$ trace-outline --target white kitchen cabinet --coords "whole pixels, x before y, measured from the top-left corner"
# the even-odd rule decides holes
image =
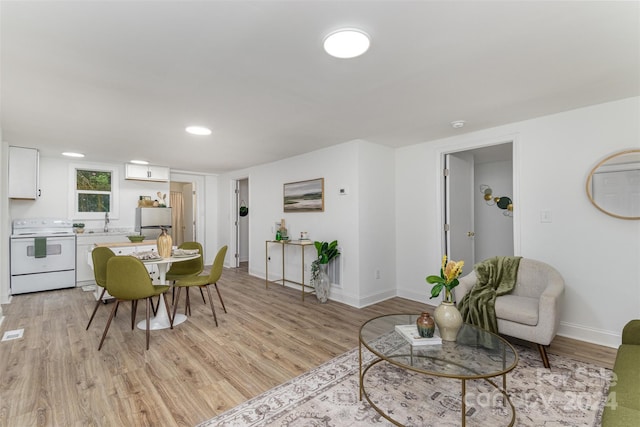
[[[103,234],[83,233],[77,235],[77,246],[76,253],[77,257],[76,268],[76,286],[81,286],[94,283],[94,276],[93,271],[88,262],[92,250],[95,244],[106,243],[115,243],[127,241],[126,235],[133,233],[125,232],[123,233],[115,233]]]
[[[169,167],[148,165],[140,165],[128,163],[125,166],[125,178],[132,180],[158,181],[165,182],[170,180],[170,171]]]
[[[40,196],[39,181],[39,152],[37,149],[20,147],[13,146],[9,146],[9,177],[8,175],[9,198],[35,200]]]

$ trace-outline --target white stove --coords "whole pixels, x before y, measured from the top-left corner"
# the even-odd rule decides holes
[[[76,236],[73,230],[72,220],[49,218],[35,218],[33,219],[17,219],[13,221],[10,249],[11,283],[11,291],[12,295],[47,290],[75,287],[76,283]]]

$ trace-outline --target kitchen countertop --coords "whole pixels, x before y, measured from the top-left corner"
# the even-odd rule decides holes
[[[140,242],[131,242],[127,240],[126,242],[106,243],[97,243],[96,242],[95,247],[120,247],[143,246],[148,246],[155,245],[157,244],[156,240],[144,240]]]

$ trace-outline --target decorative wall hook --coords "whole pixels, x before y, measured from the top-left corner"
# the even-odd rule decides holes
[[[480,190],[487,205],[491,206],[496,205],[500,209],[504,210],[503,215],[511,217],[513,216],[513,203],[511,199],[507,196],[495,197],[493,195],[493,191],[490,186],[484,184],[480,186]]]

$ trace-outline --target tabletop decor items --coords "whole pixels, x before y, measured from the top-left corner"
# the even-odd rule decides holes
[[[161,228],[161,233],[157,239],[157,244],[158,254],[163,258],[167,258],[171,257],[172,245],[172,237],[168,234],[166,228]]]
[[[440,272],[440,276],[431,275],[426,278],[427,282],[434,285],[431,290],[431,299],[441,295],[443,288],[445,292],[443,300],[439,306],[434,310],[434,318],[440,332],[442,339],[446,341],[456,341],[457,334],[463,322],[462,317],[460,313],[453,302],[452,290],[459,284],[458,278],[462,272],[464,261],[457,261],[448,260],[446,255],[444,255]]]
[[[424,312],[416,319],[416,324],[419,335],[423,338],[431,338],[434,336],[435,328],[435,323],[433,318],[428,312]]]
[[[330,243],[326,242],[315,241],[314,245],[317,251],[318,258],[312,262],[311,269],[311,283],[314,287],[316,291],[316,296],[321,303],[327,303],[331,285],[331,281],[327,273],[328,263],[340,254],[338,247],[338,241],[335,240]]]

